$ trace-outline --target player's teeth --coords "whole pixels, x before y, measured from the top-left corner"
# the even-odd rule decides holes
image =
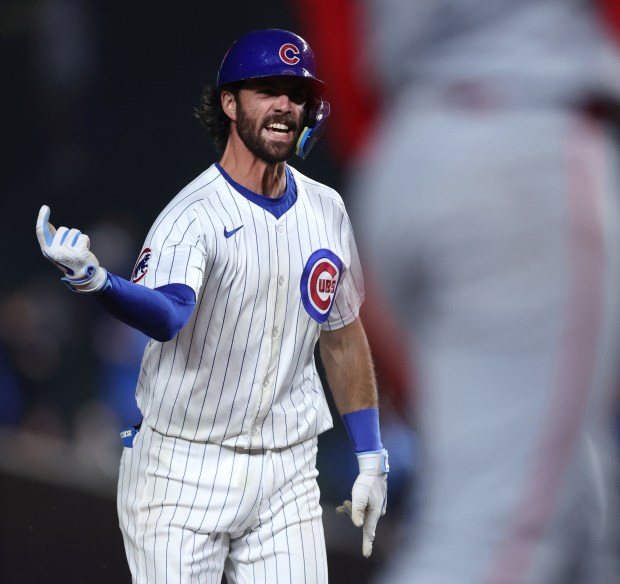
[[[273,130],[282,131],[286,132],[287,130],[288,132],[288,126],[284,125],[286,124],[281,124],[275,123],[274,124],[270,124],[268,127]]]

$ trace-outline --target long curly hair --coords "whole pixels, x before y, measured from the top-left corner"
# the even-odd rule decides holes
[[[221,103],[221,97],[222,89],[214,86],[207,86],[204,90],[200,98],[199,104],[194,109],[194,115],[206,130],[213,142],[219,156],[223,153],[229,137],[231,120],[223,111]],[[227,85],[225,89],[233,94],[237,100],[239,89],[238,84]]]

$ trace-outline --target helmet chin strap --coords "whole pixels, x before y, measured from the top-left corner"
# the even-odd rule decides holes
[[[311,112],[309,116],[308,125],[304,127],[298,139],[295,152],[300,158],[305,159],[308,154],[314,145],[323,134],[326,128],[326,121],[330,113],[330,105],[328,102],[321,100],[315,112]]]

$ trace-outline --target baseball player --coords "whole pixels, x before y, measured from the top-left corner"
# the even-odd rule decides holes
[[[380,439],[376,388],[367,341],[358,314],[363,298],[363,282],[352,231],[342,200],[335,191],[302,175],[286,163],[294,152],[304,158],[323,131],[330,105],[321,98],[325,84],[317,77],[313,52],[302,38],[285,30],[269,29],[248,33],[235,42],[221,62],[216,85],[206,90],[196,113],[211,135],[222,157],[174,197],[152,225],[129,282],[104,270],[90,250],[88,237],[75,229],[51,227],[48,206],[41,207],[36,230],[43,254],[64,272],[63,281],[75,292],[93,294],[111,314],[152,337],[144,353],[136,397],[143,416],[142,426],[125,430],[118,491],[118,509],[129,565],[135,582],[220,582],[224,572],[229,582],[326,583],[326,554],[316,478],[317,436],[333,425],[313,357],[317,339],[331,392],[354,445],[361,469],[349,500],[338,509],[363,529],[363,556],[370,556],[378,517],[386,511],[387,454]]]
[[[354,219],[366,235],[360,245],[409,340],[409,359],[416,364],[418,401],[413,403],[424,448],[419,487],[420,507],[404,526],[406,537],[378,580],[387,584],[607,584],[619,582],[617,443],[612,432],[620,379],[620,267],[619,148],[611,114],[620,102],[620,54],[595,3],[583,0],[369,0],[369,26],[382,87],[392,98],[366,151],[359,159],[351,189]]]

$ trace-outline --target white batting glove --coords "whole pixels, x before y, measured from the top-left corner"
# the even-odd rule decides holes
[[[352,501],[344,501],[342,506],[337,507],[336,511],[340,514],[347,515],[356,527],[362,527],[363,540],[362,553],[367,558],[371,555],[376,527],[380,516],[385,515],[387,502],[387,475],[389,471],[388,454],[385,449],[378,452],[368,452],[358,454],[359,474],[352,488]]]
[[[83,234],[78,230],[60,226],[57,230],[49,223],[50,207],[43,205],[39,212],[36,227],[37,236],[43,255],[48,259],[66,275],[61,280],[71,289],[78,292],[87,293],[99,291],[105,285],[107,278],[107,272],[104,268],[100,267],[97,259],[89,249],[90,241],[87,235]]]

